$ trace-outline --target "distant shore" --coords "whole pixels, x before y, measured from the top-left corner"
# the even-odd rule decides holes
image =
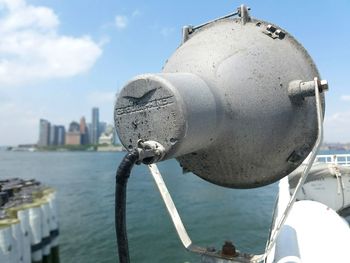
[[[338,150],[343,151],[341,150],[349,151],[350,149],[350,143],[323,143],[320,149],[321,150]]]
[[[27,144],[29,145],[8,146],[4,146],[0,147],[0,150],[6,151],[27,152],[66,152],[71,151],[78,152],[76,151],[98,152],[120,152],[125,150],[122,146],[118,144],[116,145],[90,145],[92,144],[86,145],[70,145],[48,146],[43,146],[31,145]]]

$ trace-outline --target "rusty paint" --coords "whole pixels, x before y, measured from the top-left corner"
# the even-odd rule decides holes
[[[224,256],[228,256],[232,257],[236,255],[236,251],[235,247],[231,241],[225,241],[225,243],[222,247],[221,255],[222,254]]]

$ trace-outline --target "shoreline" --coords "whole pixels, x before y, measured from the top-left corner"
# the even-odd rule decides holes
[[[1,146],[0,151],[9,152],[122,152],[126,150],[120,145],[65,145],[61,146],[54,146],[40,147],[32,146],[28,147],[18,146],[13,147],[11,146],[6,147],[2,147]]]

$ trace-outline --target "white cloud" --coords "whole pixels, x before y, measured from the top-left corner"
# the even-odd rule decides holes
[[[349,101],[350,103],[350,95],[343,95],[342,97],[341,95],[341,100],[345,101]]]
[[[137,9],[133,11],[131,15],[132,17],[136,17],[140,15],[141,15],[141,14],[140,10]]]
[[[1,20],[0,29],[1,32],[11,32],[23,29],[28,29],[28,27],[34,29],[43,31],[47,30],[51,30],[53,28],[57,27],[59,23],[59,19],[51,9],[45,7],[41,7],[27,6],[23,4],[23,5],[13,9],[10,13],[6,18]]]
[[[1,9],[6,8],[11,9],[9,10],[14,10],[19,8],[25,5],[25,4],[24,0],[0,0],[0,7]]]
[[[86,71],[91,68],[97,59],[102,53],[101,47],[88,36],[76,37],[61,35],[58,33],[59,19],[52,9],[45,7],[28,5],[24,0],[0,0],[0,6],[4,15],[0,18],[0,84],[4,85],[23,84],[29,81],[35,81],[47,79],[73,76]]]
[[[326,115],[324,120],[325,134],[325,141],[332,142],[350,142],[350,111],[345,111],[343,112],[338,112],[333,114],[329,116]]]
[[[99,40],[98,45],[101,46],[108,45],[106,44],[110,43],[110,37],[105,35],[106,36],[102,36]]]
[[[164,27],[162,28],[161,28],[160,32],[163,37],[167,37],[174,33],[175,32],[175,28],[173,27]]]
[[[123,29],[127,27],[128,23],[128,18],[126,16],[122,15],[116,15],[115,20],[115,24],[118,29]]]
[[[132,20],[141,15],[141,11],[137,9],[135,9],[132,13],[127,15],[117,14],[114,19],[114,23],[113,24],[117,29],[122,30],[126,28]],[[110,26],[110,24],[106,25],[109,26]]]

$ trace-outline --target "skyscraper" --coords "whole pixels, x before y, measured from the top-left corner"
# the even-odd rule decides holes
[[[50,130],[50,134],[49,145],[57,145],[58,137],[58,126],[54,125],[51,125]]]
[[[86,122],[85,117],[81,117],[80,122],[80,128],[81,140],[81,144],[84,145],[89,143],[88,130]]]
[[[41,146],[48,146],[50,142],[50,122],[46,120],[42,119],[40,119],[39,130],[39,138],[38,145]]]
[[[92,144],[96,144],[98,143],[99,131],[99,109],[95,107],[93,108],[92,109],[92,128],[90,132],[91,132],[91,142]]]
[[[65,143],[65,127],[62,125],[58,125],[57,128],[57,145],[64,145]]]
[[[87,126],[89,138],[89,143],[92,144],[92,123],[90,122],[91,123],[87,123]]]
[[[72,121],[69,126],[69,129],[67,133],[66,132],[65,140],[65,144],[68,145],[79,145],[81,144],[81,140],[80,127],[79,123]]]

